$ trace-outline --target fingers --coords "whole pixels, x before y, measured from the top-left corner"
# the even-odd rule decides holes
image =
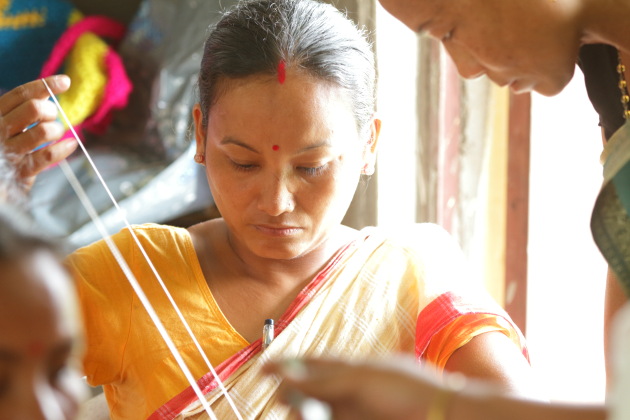
[[[21,154],[26,153],[47,142],[59,140],[63,134],[63,130],[60,124],[56,122],[57,114],[57,107],[48,100],[48,92],[40,79],[18,87],[0,97],[0,138],[4,139],[5,152],[11,154]],[[66,76],[54,76],[49,78],[56,91],[66,90],[70,79]]]
[[[426,411],[427,404],[434,399],[438,389],[433,377],[429,376],[407,358],[395,358],[390,361],[373,361],[353,362],[317,359],[301,361],[293,361],[270,364],[264,368],[267,373],[277,374],[285,378],[278,392],[283,400],[293,406],[292,401],[295,393],[315,398],[328,404],[331,408],[335,419],[352,420],[356,419],[369,420],[393,420],[415,418],[422,419]]]
[[[332,401],[345,398],[356,386],[356,376],[353,371],[354,367],[350,364],[332,360],[317,359],[313,360],[293,361],[291,360],[279,363],[271,363],[265,366],[265,372],[272,374],[278,374],[284,377],[287,385],[291,388],[316,398],[328,401]]]
[[[41,122],[25,131],[21,131],[16,135],[10,135],[4,144],[4,151],[9,155],[21,155],[29,153],[38,147],[44,144],[58,141],[63,135],[65,131],[62,124],[54,120],[52,121]]]
[[[29,190],[33,183],[37,174],[49,166],[56,164],[67,157],[75,151],[78,145],[75,139],[70,138],[50,145],[34,152],[24,155],[16,164],[18,177],[26,190]]]
[[[10,138],[23,131],[33,124],[41,122],[55,121],[57,117],[57,109],[53,103],[45,99],[31,99],[26,101],[7,113],[2,115],[3,119],[3,124],[6,136]]]
[[[266,372],[279,374],[285,378],[278,391],[280,398],[298,412],[303,420],[330,418],[332,413],[335,420],[382,420],[365,412],[365,407],[359,403],[361,391],[357,385],[361,380],[355,365],[329,360],[318,360],[292,361],[271,364],[265,367]]]
[[[57,107],[48,100],[50,93],[41,80],[36,80],[20,86],[0,96],[0,141],[3,145],[2,152],[6,154],[16,167],[18,177],[17,182],[29,189],[38,173],[49,166],[57,163],[72,153],[78,147],[75,139],[58,142],[64,132],[63,126],[57,120]],[[66,91],[70,85],[70,77],[63,75],[56,75],[45,79],[52,92],[56,95]],[[50,144],[49,146],[37,149],[44,144]]]
[[[44,84],[41,80],[34,80],[13,89],[0,97],[0,116],[4,116],[22,104],[31,100],[46,100],[50,95]],[[65,75],[55,75],[45,79],[52,91],[55,95],[67,91],[70,86],[70,78]]]

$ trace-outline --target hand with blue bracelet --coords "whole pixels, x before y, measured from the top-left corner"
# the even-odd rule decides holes
[[[65,130],[62,124],[57,121],[57,110],[53,103],[48,100],[49,94],[44,85],[39,79],[19,86],[0,96],[0,137],[2,150],[16,169],[17,181],[26,190],[30,189],[37,174],[46,168],[59,162],[71,154],[79,144],[73,138],[61,140]],[[54,93],[58,94],[67,91],[70,85],[70,78],[64,75],[50,76],[46,80]]]

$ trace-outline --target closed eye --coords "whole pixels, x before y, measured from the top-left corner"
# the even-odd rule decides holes
[[[441,38],[441,42],[446,42],[452,40],[454,33],[454,29],[453,29],[449,31]]]
[[[313,177],[320,176],[325,173],[328,168],[328,164],[326,164],[316,167],[298,167],[299,170],[303,172],[307,175]]]
[[[9,374],[5,372],[1,373],[0,374],[0,399],[1,399],[7,394],[9,390],[10,384]]]
[[[238,163],[234,161],[230,160],[230,161],[232,165],[237,171],[248,172],[253,170],[257,168],[257,165],[253,164],[246,164]]]

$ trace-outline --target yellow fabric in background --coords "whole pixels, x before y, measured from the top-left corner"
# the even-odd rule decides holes
[[[104,59],[109,47],[104,41],[93,33],[88,32],[80,36],[67,58],[64,72],[72,79],[71,88],[65,93],[59,96],[59,101],[62,107],[66,112],[70,121],[74,125],[80,124],[89,116],[95,113],[101,103],[108,76],[104,67]]]

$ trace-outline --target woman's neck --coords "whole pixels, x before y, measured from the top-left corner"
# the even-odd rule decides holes
[[[573,0],[579,1],[582,6],[581,11],[581,19],[583,23],[583,43],[602,43],[612,45],[626,53],[630,53],[630,2],[626,0]]]
[[[232,263],[232,268],[240,274],[257,281],[278,286],[282,283],[302,283],[308,281],[321,271],[336,252],[347,243],[354,238],[354,230],[341,226],[327,238],[303,255],[288,260],[264,258],[256,255],[240,244],[230,233],[224,224],[224,233],[226,238],[224,252],[228,253],[228,258]]]

